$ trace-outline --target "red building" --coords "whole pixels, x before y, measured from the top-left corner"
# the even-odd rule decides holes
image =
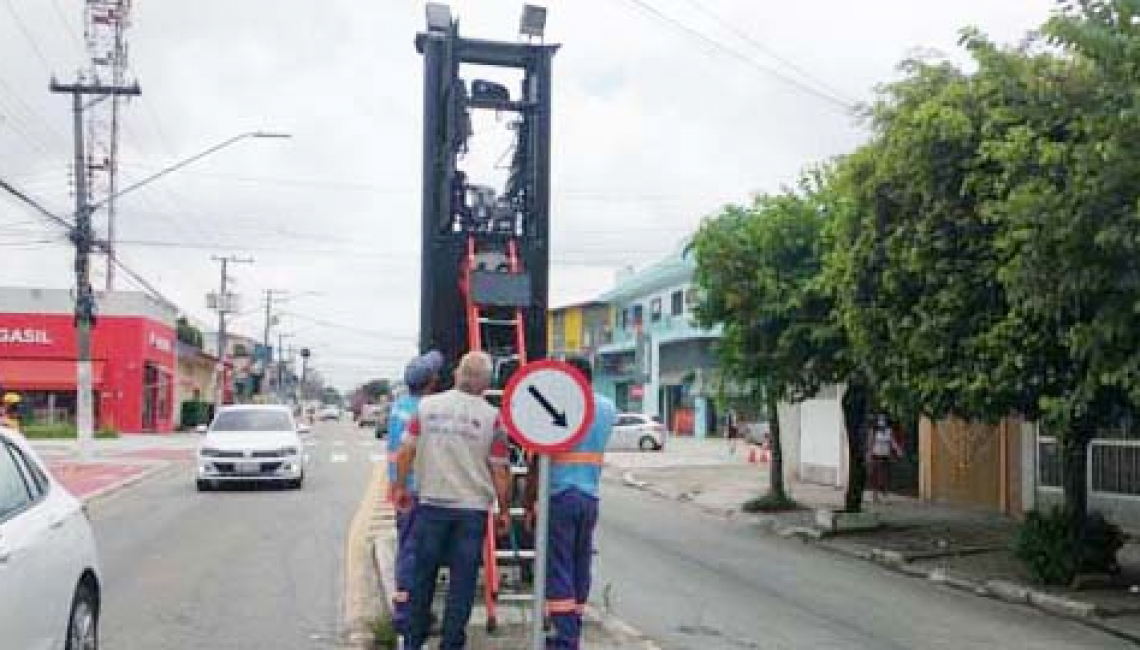
[[[177,364],[175,347],[174,310],[141,293],[117,292],[98,295],[98,319],[93,333],[92,348],[96,425],[124,432],[170,432],[174,427],[173,394]],[[0,288],[0,388],[20,393],[24,401],[24,416],[40,421],[74,420],[76,400],[76,340],[71,299],[69,291],[16,288]]]

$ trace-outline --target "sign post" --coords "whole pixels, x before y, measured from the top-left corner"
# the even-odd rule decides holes
[[[511,436],[525,449],[538,455],[538,490],[536,506],[535,554],[532,635],[532,649],[539,650],[545,648],[544,614],[548,551],[551,454],[572,449],[585,435],[593,421],[594,411],[593,391],[582,373],[567,363],[549,359],[529,363],[515,373],[504,391],[502,413],[503,423]]]

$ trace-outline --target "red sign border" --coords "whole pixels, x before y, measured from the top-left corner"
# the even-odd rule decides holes
[[[553,359],[543,359],[528,363],[513,374],[504,391],[501,412],[501,418],[504,426],[512,438],[525,448],[531,451],[548,454],[566,451],[577,445],[586,434],[594,419],[595,407],[592,388],[583,373],[571,364]],[[572,378],[586,396],[586,411],[582,423],[570,438],[563,442],[555,445],[538,444],[528,439],[515,423],[511,414],[510,405],[515,392],[523,381],[531,374],[540,370],[554,370],[566,373]]]

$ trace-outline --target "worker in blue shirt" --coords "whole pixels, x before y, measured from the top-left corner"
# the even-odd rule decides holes
[[[410,360],[404,371],[404,381],[409,391],[394,402],[388,420],[388,430],[387,443],[388,457],[389,497],[398,493],[396,460],[409,423],[415,417],[421,398],[437,390],[443,365],[443,356],[434,350]],[[407,477],[406,492],[413,496],[411,507],[396,512],[397,533],[397,552],[395,565],[396,591],[394,598],[394,624],[398,632],[404,632],[410,617],[410,589],[414,580],[414,568],[415,550],[412,531],[416,517],[414,476]]]
[[[604,452],[611,436],[616,417],[616,408],[610,399],[594,392],[594,418],[586,435],[572,450],[554,454],[551,459],[548,558],[548,567],[546,585],[547,612],[553,624],[553,637],[548,637],[547,648],[561,650],[577,650],[580,646],[583,614],[590,592],[594,531],[598,520],[599,502],[599,485],[604,459]],[[592,368],[589,361],[580,357],[572,357],[566,361],[578,370],[592,383]]]

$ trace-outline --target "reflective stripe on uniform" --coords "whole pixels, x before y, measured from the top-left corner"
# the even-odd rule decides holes
[[[556,464],[569,465],[593,465],[600,466],[604,464],[604,454],[600,452],[589,452],[576,451],[572,452],[561,452],[552,455],[552,462]]]
[[[394,598],[394,602],[399,603],[405,603],[409,602],[410,596],[409,592],[405,591],[396,591]]]
[[[563,614],[575,614],[578,610],[578,605],[574,599],[557,599],[555,600],[549,600],[546,605],[546,609],[547,613],[552,615]]]

